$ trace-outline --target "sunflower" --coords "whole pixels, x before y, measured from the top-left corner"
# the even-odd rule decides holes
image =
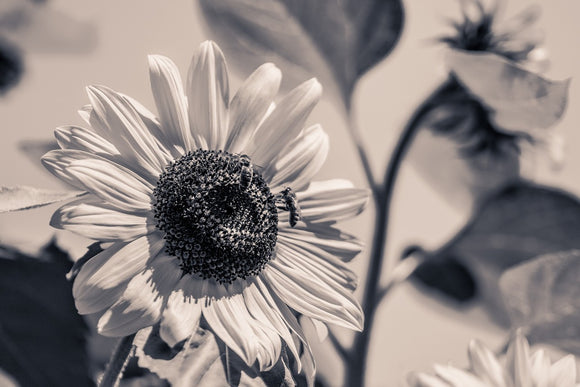
[[[55,134],[61,149],[49,152],[42,158],[46,168],[62,180],[88,193],[56,210],[50,224],[102,242],[106,249],[86,262],[74,280],[73,293],[78,311],[83,315],[103,311],[96,328],[105,336],[126,336],[158,323],[161,338],[171,347],[189,337],[202,322],[249,365],[257,364],[264,371],[276,364],[284,342],[298,360],[298,350],[291,335],[303,336],[296,315],[361,331],[364,316],[352,293],[356,285],[355,276],[344,263],[360,252],[361,244],[353,237],[336,229],[334,221],[358,215],[367,203],[368,193],[343,180],[310,182],[327,157],[328,137],[319,125],[304,128],[305,120],[321,96],[321,86],[314,78],[302,83],[274,105],[282,74],[273,64],[264,64],[253,72],[230,101],[226,62],[215,42],[204,42],[192,59],[185,88],[174,62],[163,56],[148,57],[152,90],[159,117],[131,98],[103,86],[88,86],[90,104],[79,112],[90,128],[71,126],[57,128]]]
[[[471,341],[469,348],[470,370],[459,369],[452,366],[435,366],[436,376],[420,373],[411,376],[410,385],[414,387],[530,387],[578,387],[577,381],[576,361],[574,355],[568,355],[553,363],[541,348],[530,355],[529,343],[519,329],[510,343],[506,357],[503,363],[496,357],[492,351],[476,340]]]
[[[453,48],[468,51],[482,51],[494,53],[507,59],[538,71],[546,70],[548,64],[548,57],[546,49],[542,45],[545,35],[535,25],[541,13],[539,5],[530,5],[518,14],[506,20],[502,20],[499,16],[502,6],[505,2],[501,0],[460,0],[462,21],[453,21],[452,26],[455,30],[453,34],[439,39]]]

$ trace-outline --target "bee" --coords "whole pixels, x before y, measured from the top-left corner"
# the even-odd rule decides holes
[[[241,167],[240,174],[240,179],[239,184],[243,189],[247,189],[251,185],[253,177],[253,167],[249,157],[246,155],[240,155],[240,163]]]
[[[278,208],[289,212],[289,223],[291,227],[295,227],[298,221],[301,220],[301,211],[295,194],[290,187],[287,187],[277,195]]]

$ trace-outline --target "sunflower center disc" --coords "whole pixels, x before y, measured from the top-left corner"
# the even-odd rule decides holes
[[[198,150],[188,153],[170,164],[160,176],[154,191],[153,210],[157,229],[165,233],[166,246],[165,251],[179,259],[181,268],[184,273],[197,275],[205,279],[212,278],[223,284],[258,274],[271,258],[276,241],[278,219],[275,199],[265,181],[246,156],[219,151]]]

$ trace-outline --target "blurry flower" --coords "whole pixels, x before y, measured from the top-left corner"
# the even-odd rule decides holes
[[[553,364],[543,349],[535,350],[531,355],[528,342],[519,329],[510,343],[505,359],[501,360],[496,357],[493,352],[475,339],[469,344],[469,352],[470,368],[465,370],[449,366],[435,365],[436,375],[418,373],[411,375],[409,383],[412,387],[571,387],[580,386],[576,382],[577,376],[575,356],[567,355]]]
[[[453,48],[469,51],[482,51],[494,53],[519,64],[531,66],[533,70],[541,71],[546,69],[548,62],[547,52],[541,45],[544,38],[543,32],[534,26],[541,13],[540,7],[536,5],[531,5],[519,14],[505,21],[499,17],[500,5],[505,3],[501,0],[460,0],[463,20],[451,22],[456,32],[452,35],[444,37],[440,40]]]
[[[304,338],[294,312],[325,322],[360,331],[364,315],[352,294],[356,279],[344,263],[361,251],[358,241],[333,227],[334,221],[358,215],[367,202],[367,193],[340,179],[310,183],[327,156],[329,138],[318,124],[303,130],[304,122],[321,95],[321,86],[314,78],[303,83],[274,105],[282,73],[272,63],[259,66],[230,101],[226,63],[221,51],[213,42],[205,42],[192,60],[185,89],[174,62],[162,56],[149,56],[151,82],[158,118],[136,101],[101,85],[87,88],[91,104],[80,112],[91,129],[71,126],[56,129],[56,137],[62,149],[46,153],[42,163],[59,178],[89,193],[55,211],[51,224],[109,244],[107,248],[84,264],[74,282],[73,293],[79,313],[86,314],[106,310],[98,322],[98,331],[107,336],[125,336],[159,322],[161,336],[171,347],[192,334],[201,323],[208,327],[250,366],[257,362],[261,370],[274,366],[280,355],[282,340],[299,359],[292,333]]]
[[[0,96],[18,84],[24,71],[24,61],[23,54],[29,51],[44,53],[87,53],[95,47],[97,41],[96,30],[93,25],[79,21],[56,9],[51,5],[47,5],[45,0],[1,0],[0,5]]]
[[[465,0],[461,2],[463,20],[454,23],[455,34],[440,39],[451,47],[446,56],[446,64],[451,75],[444,85],[426,100],[416,114],[416,125],[428,129],[421,132],[415,140],[411,156],[422,175],[455,206],[471,207],[506,184],[528,173],[537,149],[546,150],[554,166],[559,166],[563,160],[562,138],[551,129],[564,113],[566,107],[569,81],[549,81],[531,70],[546,67],[536,60],[541,57],[541,33],[532,26],[540,14],[538,7],[531,7],[518,16],[504,23],[499,22],[498,10],[500,2],[493,2],[492,6],[482,0]]]

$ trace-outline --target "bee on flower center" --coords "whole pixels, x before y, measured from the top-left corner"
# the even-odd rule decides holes
[[[254,172],[252,164],[249,157],[246,155],[240,155],[240,158],[239,162],[241,167],[240,174],[240,188],[247,189],[251,185],[253,177]]]
[[[301,211],[297,199],[296,195],[290,187],[286,187],[286,188],[276,195],[277,208],[289,212],[289,223],[291,227],[295,227],[298,221],[301,220]]]

